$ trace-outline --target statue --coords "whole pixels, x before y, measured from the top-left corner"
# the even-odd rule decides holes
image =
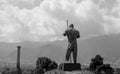
[[[71,54],[72,53],[73,53],[73,57],[74,63],[77,63],[77,39],[81,37],[80,36],[79,31],[78,31],[75,29],[73,24],[70,24],[69,29],[67,29],[63,35],[66,36],[67,36],[68,40],[68,47],[66,55],[66,61],[69,61]]]

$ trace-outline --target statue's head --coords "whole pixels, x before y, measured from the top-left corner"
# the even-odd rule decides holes
[[[70,24],[69,28],[72,29],[74,29],[74,25],[72,24]]]

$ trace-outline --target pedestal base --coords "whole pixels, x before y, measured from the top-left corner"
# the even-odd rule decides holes
[[[64,63],[60,64],[60,67],[58,67],[64,71],[74,71],[81,70],[81,64],[79,63],[73,64],[75,63]]]

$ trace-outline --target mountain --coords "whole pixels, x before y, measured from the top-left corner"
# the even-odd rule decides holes
[[[80,45],[78,45],[80,49],[79,51],[81,58],[88,58],[89,59],[91,57],[96,56],[94,55],[98,54],[102,55],[105,59],[105,61],[108,61],[115,62],[115,61],[120,59],[120,54],[119,56],[120,48],[120,34],[113,34],[109,35],[104,35],[93,37],[87,39],[81,40],[77,43]]]
[[[16,50],[17,43],[12,43],[0,42],[0,58],[8,56],[8,54],[9,54],[15,50]]]
[[[21,58],[24,62],[26,60],[27,61],[28,60],[30,62],[35,62],[38,57],[45,56],[51,58],[51,59],[59,62],[63,60],[63,59],[60,58],[64,58],[65,51],[67,42],[65,41],[56,41],[52,42],[43,42],[45,43],[41,42],[43,43],[37,42],[31,42],[33,43],[29,42],[23,42],[19,44],[22,46],[21,49]],[[13,52],[9,54],[7,58],[11,58],[13,60],[14,57],[16,60],[17,54],[17,50],[13,51]]]
[[[120,59],[120,54],[119,56],[120,48],[120,34],[112,34],[110,35],[106,35],[96,36],[84,39],[79,39],[78,42],[78,61],[82,63],[89,63],[90,59],[96,55],[97,54],[103,55],[101,56],[104,57],[104,61],[107,62],[115,62]],[[24,42],[22,43],[21,54],[21,59],[29,60],[31,59],[35,62],[37,58],[41,56],[45,56],[50,58],[60,63],[64,61],[64,57],[66,52],[67,45],[67,41],[65,40],[61,41],[57,41],[49,42],[40,43],[35,42],[31,43],[31,42],[24,43]],[[10,53],[8,57],[11,58],[16,58],[16,53],[17,51],[16,50],[11,53]]]

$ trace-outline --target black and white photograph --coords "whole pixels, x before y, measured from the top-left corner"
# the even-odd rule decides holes
[[[0,0],[0,74],[120,74],[120,0]]]

